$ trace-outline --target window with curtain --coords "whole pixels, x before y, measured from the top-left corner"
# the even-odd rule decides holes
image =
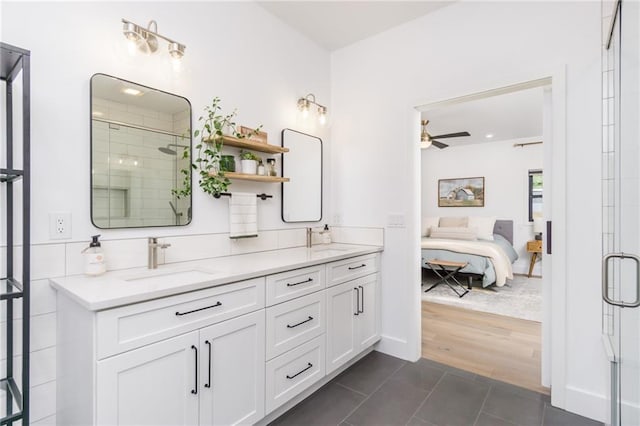
[[[529,216],[528,220],[531,222],[536,218],[543,218],[543,174],[542,170],[530,170],[528,174],[528,208]]]

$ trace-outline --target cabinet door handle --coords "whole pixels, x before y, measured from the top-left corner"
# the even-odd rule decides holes
[[[191,393],[195,395],[196,394],[198,393],[197,388],[198,390],[198,350],[196,346],[192,345],[191,347],[194,351],[195,355],[195,365],[194,363],[195,369],[195,385],[194,389],[191,390]]]
[[[358,287],[361,291],[361,294],[360,301],[362,309],[358,311],[360,312],[358,313],[364,313],[364,287],[359,285]]]
[[[364,267],[366,267],[366,264],[361,264],[360,266],[352,267],[348,267],[348,270],[353,270],[358,269]]]
[[[287,286],[290,287],[299,285],[304,284],[310,282],[314,281],[313,280],[312,278],[308,278],[307,280],[298,282],[296,283],[287,283]]]
[[[359,313],[360,299],[360,293],[357,287],[355,287],[352,289],[356,291],[357,300],[356,305],[356,311],[353,315],[358,316],[360,312]]]
[[[312,316],[308,316],[308,319],[302,321],[296,324],[292,325],[287,324],[287,328],[294,328],[308,322],[313,320],[314,319]]]
[[[180,312],[176,311],[175,314],[176,316],[180,316],[189,314],[193,313],[212,308],[220,306],[222,306],[222,304],[219,300],[216,304],[209,306],[184,312]]]
[[[211,357],[212,351],[212,346],[210,341],[206,340],[205,343],[208,347],[208,381],[209,382],[204,385],[205,388],[210,388],[211,386],[211,371],[212,355]]]
[[[303,373],[313,367],[314,366],[310,363],[308,363],[308,366],[302,370],[292,376],[287,375],[286,378],[288,379],[292,379]]]

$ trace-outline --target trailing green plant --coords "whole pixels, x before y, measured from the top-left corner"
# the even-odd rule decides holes
[[[242,160],[253,160],[258,162],[262,160],[262,158],[249,151],[241,150],[240,152],[240,156]]]
[[[231,182],[220,169],[220,163],[224,132],[226,131],[233,136],[240,139],[247,138],[256,134],[262,128],[262,124],[248,134],[241,134],[237,131],[234,119],[237,114],[237,108],[228,114],[224,114],[220,105],[221,101],[219,97],[214,97],[211,103],[204,108],[204,115],[198,118],[201,127],[193,132],[193,138],[199,141],[195,146],[197,156],[188,169],[180,170],[184,177],[183,187],[172,191],[178,198],[191,195],[191,172],[197,172],[199,176],[199,186],[204,192],[213,196],[217,196],[221,193],[226,191]],[[183,153],[183,158],[189,158],[189,150],[187,147]]]

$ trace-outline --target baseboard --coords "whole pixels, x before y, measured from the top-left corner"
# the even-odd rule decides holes
[[[595,393],[571,386],[567,386],[565,392],[565,407],[561,407],[568,411],[605,423],[609,420],[609,402],[607,396]]]
[[[401,359],[410,361],[414,362],[418,360],[421,356],[416,357],[412,355],[407,341],[402,339],[386,335],[381,335],[381,339],[375,347],[376,350],[385,354],[396,357]]]

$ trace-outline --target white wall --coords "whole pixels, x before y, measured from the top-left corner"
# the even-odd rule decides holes
[[[551,314],[566,334],[566,353],[562,361],[553,365],[553,376],[567,379],[563,389],[554,389],[554,394],[563,396],[557,403],[569,410],[604,420],[607,407],[605,396],[608,368],[600,340],[601,313],[599,283],[600,269],[600,136],[600,6],[598,2],[458,2],[426,16],[333,53],[332,58],[332,183],[333,213],[342,216],[345,225],[384,226],[389,212],[406,215],[407,228],[387,228],[385,235],[385,250],[382,261],[383,333],[382,350],[408,358],[417,357],[420,349],[417,331],[420,319],[416,287],[419,282],[419,135],[419,114],[413,107],[547,76],[566,71],[566,122],[553,124],[566,126],[567,168],[557,170],[558,183],[566,180],[566,229],[557,229],[556,238],[566,233],[566,281],[558,284],[566,286],[567,304]]]
[[[202,193],[194,181],[193,221],[189,226],[122,230],[98,230],[91,225],[89,183],[90,77],[95,73],[105,73],[186,97],[192,104],[194,121],[215,95],[221,97],[225,111],[239,108],[238,124],[255,125],[262,122],[270,143],[280,145],[280,131],[287,127],[318,135],[323,138],[326,159],[330,150],[327,130],[315,127],[312,120],[306,123],[297,122],[296,100],[312,91],[323,105],[330,102],[330,55],[253,3],[194,2],[118,3],[47,2],[41,3],[6,2],[2,1],[1,41],[31,50],[32,178],[31,216],[33,253],[32,274],[37,279],[81,272],[78,253],[92,234],[101,233],[111,252],[111,267],[141,266],[146,263],[145,236],[173,236],[171,252],[167,252],[167,262],[303,244],[304,232],[299,224],[283,224],[280,218],[280,186],[237,182],[230,190],[270,193],[275,198],[259,202],[259,230],[291,230],[286,232],[264,232],[254,241],[231,242],[224,233],[228,231],[228,202],[226,198],[216,200]],[[33,309],[32,422],[40,424],[55,423],[55,301],[46,280],[34,281]],[[129,56],[122,32],[121,17],[145,25],[152,19],[157,20],[159,32],[186,44],[187,48],[180,73],[173,70],[163,41],[154,56]],[[52,210],[72,213],[72,239],[58,244],[49,240],[48,215]],[[329,191],[329,167],[325,166],[325,194]],[[0,235],[0,255],[3,251],[3,231]],[[328,211],[330,200],[325,196],[324,207]]]
[[[430,216],[470,216],[493,217],[514,221],[514,247],[520,256],[513,266],[514,273],[528,273],[530,256],[526,249],[526,243],[534,238],[532,224],[528,220],[528,170],[543,169],[543,145],[532,145],[514,148],[513,144],[525,142],[522,139],[496,142],[458,146],[451,146],[446,149],[426,149],[421,151],[421,217]],[[485,206],[476,208],[466,207],[438,207],[438,179],[474,177],[482,175],[485,179]],[[533,274],[540,275],[541,271],[540,264],[537,263]]]

